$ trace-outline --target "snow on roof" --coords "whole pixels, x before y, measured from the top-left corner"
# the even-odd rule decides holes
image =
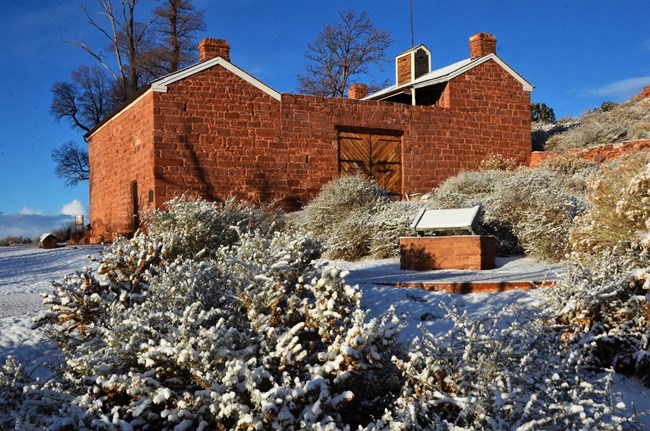
[[[49,236],[55,236],[52,233],[48,232],[47,233],[43,233],[39,238],[39,241],[43,241],[45,239]]]
[[[399,57],[403,55],[411,52],[416,51],[422,48],[428,52],[429,54],[431,53],[429,49],[423,44],[420,44],[416,46],[405,50],[396,56],[397,57]]]
[[[472,59],[468,58],[435,70],[423,75],[412,81],[405,84],[391,86],[362,98],[362,100],[380,100],[385,97],[398,93],[407,88],[420,88],[439,83],[446,82],[490,60],[494,60],[497,63],[522,84],[524,91],[532,91],[533,86],[516,72],[495,54],[488,54],[488,55]]]

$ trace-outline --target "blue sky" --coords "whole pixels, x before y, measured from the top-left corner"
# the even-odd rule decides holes
[[[576,116],[606,100],[624,101],[650,83],[650,0],[557,0],[469,1],[413,0],[415,44],[424,43],[432,52],[432,67],[437,68],[468,57],[468,37],[477,32],[489,32],[497,36],[497,54],[535,86],[531,100],[548,103],[559,117]],[[16,232],[8,227],[17,214],[50,216],[54,221],[62,214],[88,211],[89,199],[87,182],[69,189],[53,173],[54,165],[50,157],[52,149],[71,140],[84,144],[81,135],[64,123],[57,123],[49,114],[51,99],[50,88],[55,81],[69,81],[70,72],[83,64],[93,64],[93,58],[64,40],[83,40],[96,47],[105,46],[101,36],[87,24],[79,5],[84,3],[93,14],[97,12],[96,0],[3,0],[0,4],[0,142],[0,213],[0,237]],[[409,0],[218,0],[195,0],[196,6],[205,10],[207,30],[198,37],[226,38],[231,46],[231,61],[280,92],[295,91],[296,77],[305,67],[304,53],[306,46],[325,25],[338,21],[338,11],[349,7],[368,11],[377,26],[391,32],[393,43],[387,54],[390,59],[411,45]],[[381,81],[395,77],[391,62],[376,78]],[[141,0],[138,6],[144,14],[155,6],[156,0]]]

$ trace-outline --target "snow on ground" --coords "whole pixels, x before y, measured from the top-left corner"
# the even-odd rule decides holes
[[[69,247],[45,250],[33,244],[7,247],[0,247],[0,363],[3,363],[7,356],[12,356],[20,361],[34,377],[48,375],[47,367],[42,362],[46,362],[55,367],[60,359],[59,351],[54,342],[47,337],[42,328],[31,330],[31,320],[39,311],[43,310],[42,299],[39,294],[51,291],[53,281],[62,280],[64,276],[84,266],[97,266],[89,259],[90,255],[98,256],[103,247],[97,246]]]
[[[88,256],[97,255],[102,251],[102,246],[82,246],[51,249],[40,249],[34,244],[25,245],[6,247],[0,247],[0,318],[34,313],[42,308],[39,293],[49,292],[53,281],[62,280],[64,276],[84,267],[93,265]]]
[[[398,315],[405,320],[406,326],[400,338],[407,344],[420,333],[420,325],[433,333],[441,333],[451,326],[441,305],[453,306],[477,318],[486,319],[513,304],[529,307],[542,307],[544,301],[539,289],[525,291],[515,290],[493,293],[477,293],[461,295],[427,291],[411,288],[395,288],[381,283],[408,282],[518,281],[523,280],[554,280],[562,273],[561,267],[544,265],[527,258],[497,259],[497,268],[489,271],[399,271],[399,259],[371,260],[356,262],[333,261],[329,264],[349,271],[348,284],[359,284],[363,291],[363,306],[370,309],[370,316],[380,316],[391,306],[395,306]],[[0,364],[10,355],[21,361],[34,377],[48,375],[47,366],[56,367],[61,360],[60,351],[41,329],[31,329],[31,318],[42,309],[40,294],[51,290],[51,283],[85,266],[97,266],[87,257],[100,255],[102,246],[82,246],[44,250],[32,245],[25,246],[0,247]],[[637,411],[650,410],[650,389],[642,385],[638,379],[617,375],[614,387],[616,397],[630,406],[633,402]],[[650,415],[641,418],[650,430]]]
[[[399,258],[376,260],[370,259],[357,262],[336,261],[330,262],[340,268],[349,270],[352,274],[348,278],[348,282],[362,285],[375,283],[380,284],[401,282],[403,283],[440,282],[451,283],[478,282],[527,281],[550,281],[557,280],[563,271],[561,265],[547,265],[540,263],[529,257],[515,256],[517,257],[497,258],[495,268],[491,270],[438,270],[424,271],[400,270]]]
[[[399,282],[455,282],[478,281],[532,281],[555,280],[562,271],[560,265],[550,266],[542,265],[529,258],[515,258],[499,259],[494,270],[448,270],[420,271],[400,270],[399,258],[376,260],[365,260],[357,262],[333,261],[328,264],[351,272],[346,281],[350,284],[358,284],[363,290],[363,307],[371,310],[371,317],[379,316],[392,305],[396,308],[397,315],[406,320],[407,325],[400,335],[403,342],[409,342],[420,334],[419,325],[436,334],[441,334],[451,327],[451,321],[444,320],[445,311],[440,305],[455,306],[461,314],[464,311],[477,318],[488,318],[502,310],[508,304],[517,304],[530,307],[541,306],[543,302],[538,290],[523,291],[513,290],[496,293],[478,293],[462,295],[428,291],[412,288],[395,288],[384,284]]]

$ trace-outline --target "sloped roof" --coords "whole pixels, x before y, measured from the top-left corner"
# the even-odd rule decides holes
[[[431,52],[424,44],[420,44],[416,46],[405,50],[396,56],[396,58],[400,57],[405,54],[419,50],[421,48],[422,48],[428,52],[430,55],[431,53]]]
[[[281,100],[281,93],[280,93],[231,63],[220,57],[216,57],[211,59],[205,60],[172,73],[152,81],[143,87],[139,92],[126,102],[119,107],[92,129],[83,136],[87,138],[104,126],[104,125],[120,115],[143,97],[150,92],[167,92],[168,86],[178,81],[213,67],[218,66],[223,67],[232,73],[279,101]]]
[[[533,86],[495,54],[489,54],[484,56],[473,59],[466,59],[427,73],[410,82],[400,85],[394,85],[386,88],[362,98],[362,100],[380,100],[391,95],[399,93],[403,90],[409,88],[421,88],[440,83],[446,82],[492,59],[518,81],[522,84],[524,91],[532,91]]]
[[[218,65],[223,67],[249,83],[277,100],[281,100],[281,94],[275,90],[241,69],[235,66],[231,63],[220,57],[216,57],[198,63],[153,81],[149,84],[151,89],[156,92],[167,92],[167,86],[195,74]]]

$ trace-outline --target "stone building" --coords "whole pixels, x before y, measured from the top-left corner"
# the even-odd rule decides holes
[[[421,44],[396,56],[396,84],[368,96],[365,85],[351,85],[347,98],[326,98],[277,92],[230,62],[230,47],[225,40],[205,39],[199,43],[199,63],[149,83],[139,94],[88,133],[90,176],[90,218],[92,242],[110,241],[117,235],[128,235],[138,227],[138,212],[156,207],[180,193],[189,192],[216,201],[232,196],[251,201],[276,202],[286,209],[297,209],[311,200],[324,184],[342,174],[363,171],[398,198],[428,191],[460,170],[474,168],[490,154],[500,154],[527,163],[531,152],[530,105],[531,85],[496,55],[496,38],[481,32],[470,38],[470,58],[431,71],[431,52]]]

